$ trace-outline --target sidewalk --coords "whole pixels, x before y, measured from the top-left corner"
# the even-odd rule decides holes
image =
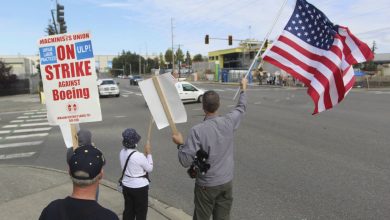
[[[0,165],[0,174],[1,178],[0,191],[2,192],[0,198],[0,212],[2,215],[2,219],[22,220],[29,219],[38,219],[42,210],[53,200],[67,197],[72,191],[72,184],[68,174],[64,171],[47,168],[31,166],[5,165]],[[115,190],[116,184],[105,180],[101,181],[98,201],[103,206],[117,213],[120,219],[122,219],[123,205],[123,196]],[[182,211],[164,204],[155,199],[149,197],[149,201],[148,220],[188,220],[193,218]]]

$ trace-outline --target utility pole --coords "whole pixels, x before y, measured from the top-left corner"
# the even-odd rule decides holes
[[[175,62],[174,59],[175,61],[174,57],[174,53],[173,40],[173,36],[174,38],[173,33],[173,19],[171,16],[171,33],[172,49],[172,75],[174,72],[174,64]]]
[[[141,61],[141,55],[139,55],[139,75],[141,75],[141,68],[142,70]]]

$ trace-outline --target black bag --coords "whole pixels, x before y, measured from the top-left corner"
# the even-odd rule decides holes
[[[128,162],[133,153],[137,152],[135,151],[133,151],[128,157],[122,171],[122,174],[118,181],[118,185],[117,188],[118,192],[122,193],[123,191],[123,185],[122,181],[125,171],[127,167]]]

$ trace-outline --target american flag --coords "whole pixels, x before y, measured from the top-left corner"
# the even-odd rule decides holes
[[[262,56],[264,60],[284,70],[304,83],[308,88],[307,92],[311,97],[315,104],[313,115],[331,108],[341,102],[354,85],[355,79],[352,65],[358,63],[367,61],[373,59],[373,54],[368,46],[352,35],[348,28],[335,25],[327,18],[325,14],[309,3],[304,0],[297,0],[294,11],[288,23],[277,40]]]

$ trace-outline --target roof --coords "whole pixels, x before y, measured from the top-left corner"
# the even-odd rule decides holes
[[[380,54],[375,54],[374,59],[373,61],[377,63],[390,63],[390,53],[382,53]]]

